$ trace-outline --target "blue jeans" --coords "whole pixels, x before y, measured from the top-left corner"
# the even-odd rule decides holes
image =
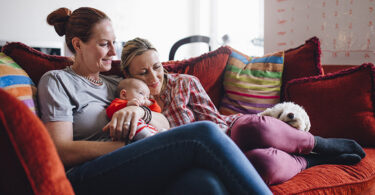
[[[133,143],[74,168],[67,175],[74,189],[77,194],[196,194],[272,194],[267,186],[249,161],[241,151],[227,135],[220,131],[216,124],[209,122],[190,123]]]

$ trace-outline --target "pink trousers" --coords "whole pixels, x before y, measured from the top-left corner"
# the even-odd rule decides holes
[[[291,178],[306,168],[307,164],[306,159],[297,154],[307,154],[311,152],[314,146],[314,136],[310,133],[298,130],[279,120],[268,116],[258,116],[253,114],[249,114],[241,117],[235,122],[231,129],[231,138],[241,149],[257,170],[265,182],[269,185],[281,183]]]

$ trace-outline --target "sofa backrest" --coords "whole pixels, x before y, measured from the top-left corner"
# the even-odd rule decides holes
[[[229,57],[233,49],[229,47],[225,46],[193,58],[179,61],[171,61],[163,62],[163,66],[170,72],[189,74],[198,77],[207,93],[218,109],[224,93],[223,84],[223,75]],[[27,72],[37,87],[40,78],[46,71],[57,69],[62,69],[74,63],[71,58],[62,56],[48,55],[19,42],[13,42],[6,44],[3,48],[3,52],[10,57],[22,67]],[[281,92],[280,97],[284,97],[282,95],[284,84],[291,80],[297,78],[324,74],[320,62],[320,44],[318,38],[313,37],[298,47],[290,49],[285,51],[284,70],[283,69]],[[112,63],[112,70],[103,74],[113,74],[123,76],[120,67],[120,61],[115,59]]]

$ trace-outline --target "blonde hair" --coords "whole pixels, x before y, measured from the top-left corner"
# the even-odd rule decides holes
[[[124,73],[129,74],[128,67],[131,62],[136,56],[140,55],[149,50],[152,50],[157,51],[155,47],[147,40],[142,38],[137,38],[127,41],[123,47],[121,57],[121,69]]]

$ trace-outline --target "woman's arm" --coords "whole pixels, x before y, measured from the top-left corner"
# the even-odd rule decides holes
[[[149,124],[155,127],[155,128],[159,130],[162,129],[169,129],[170,127],[169,121],[167,119],[163,114],[156,112],[152,112],[152,119]]]
[[[73,141],[73,128],[71,122],[46,122],[45,125],[50,134],[53,141],[57,149],[59,155],[65,167],[71,167],[76,165],[93,159],[108,153],[117,149],[125,145],[123,142],[110,142],[88,141]]]
[[[114,113],[112,118],[110,122],[103,128],[103,131],[109,131],[111,137],[115,140],[122,140],[133,139],[135,135],[138,120],[142,118],[145,114],[143,109],[137,106],[128,106]],[[149,125],[153,125],[157,129],[169,129],[169,123],[165,116],[160,113],[152,112],[152,118]]]
[[[170,93],[174,95],[169,104],[166,114],[172,126],[178,126],[196,121],[200,121],[205,120],[211,121],[217,124],[222,130],[226,132],[229,127],[227,124],[231,122],[226,120],[227,118],[220,114],[214,105],[197,78],[193,76],[187,75],[180,75],[176,80],[174,85]]]

